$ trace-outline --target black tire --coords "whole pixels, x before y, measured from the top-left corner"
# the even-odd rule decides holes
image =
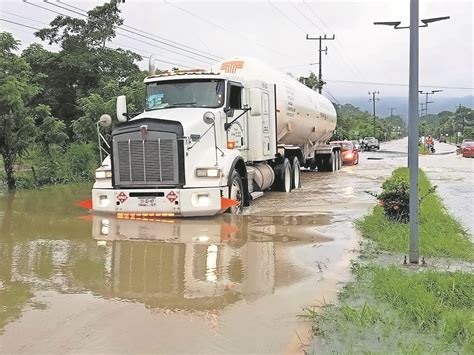
[[[299,159],[297,157],[293,157],[292,170],[291,168],[292,174],[292,179],[291,177],[292,185],[292,189],[297,189],[301,187],[301,176]]]
[[[335,172],[337,169],[336,155],[335,152],[332,152],[330,155],[328,163],[328,171],[331,172]]]
[[[233,214],[238,215],[242,214],[244,202],[244,191],[243,186],[242,179],[239,173],[234,169],[231,176],[231,184],[229,187],[229,198],[240,202],[239,205],[233,206],[229,208],[226,212]]]
[[[274,167],[275,176],[275,180],[272,186],[272,190],[277,191],[287,192],[287,193],[291,191],[292,187],[292,169],[289,160],[285,158],[283,163],[279,164]]]

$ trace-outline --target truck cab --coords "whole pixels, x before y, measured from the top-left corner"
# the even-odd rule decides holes
[[[156,216],[186,216],[213,215],[232,208],[237,214],[242,207],[249,204],[253,186],[249,189],[246,163],[272,159],[276,153],[274,103],[273,93],[269,90],[270,84],[258,81],[244,82],[218,74],[196,70],[189,70],[150,76],[145,79],[146,93],[145,111],[129,120],[124,98],[118,98],[117,115],[120,122],[112,131],[112,145],[111,154],[101,167],[93,189],[93,210],[100,212],[112,212],[128,218],[145,214]],[[235,206],[228,199],[239,202]],[[249,131],[250,120],[252,127]]]

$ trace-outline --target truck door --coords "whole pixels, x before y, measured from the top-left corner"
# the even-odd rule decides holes
[[[227,114],[227,122],[231,122],[242,113],[242,108],[247,103],[242,101],[246,99],[243,94],[243,87],[241,84],[233,82],[229,82],[228,89],[228,107],[230,110]],[[237,120],[230,128],[227,132],[227,141],[229,142],[233,141],[235,144],[235,149],[241,150],[243,151],[248,149],[247,126],[248,119],[247,118],[247,114],[245,114]]]

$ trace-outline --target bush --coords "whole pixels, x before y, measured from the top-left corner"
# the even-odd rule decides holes
[[[383,208],[385,217],[390,220],[402,223],[407,223],[409,219],[409,185],[407,181],[400,176],[393,176],[384,182],[382,186],[383,192],[377,196],[380,204]]]
[[[45,185],[53,184],[72,183],[85,182],[92,181],[94,177],[94,172],[98,165],[97,151],[92,144],[78,143],[73,143],[64,148],[57,145],[51,145],[49,155],[37,146],[30,149],[27,166],[31,166],[31,172],[18,174],[18,187],[23,188],[33,188]]]

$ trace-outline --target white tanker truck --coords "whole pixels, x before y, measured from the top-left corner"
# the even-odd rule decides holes
[[[238,214],[266,190],[289,192],[300,187],[300,167],[334,172],[342,166],[340,147],[327,144],[336,127],[336,111],[329,100],[290,77],[274,70],[254,59],[236,58],[219,63],[213,71],[197,69],[166,72],[155,75],[154,56],[150,60],[150,75],[144,81],[146,88],[145,111],[134,117],[127,113],[125,96],[117,97],[117,117],[119,122],[112,131],[113,140],[111,151],[97,171],[92,193],[92,209],[97,212],[114,213],[119,218],[193,216],[210,216],[228,211]],[[99,123],[110,124],[110,116],[103,115]]]

